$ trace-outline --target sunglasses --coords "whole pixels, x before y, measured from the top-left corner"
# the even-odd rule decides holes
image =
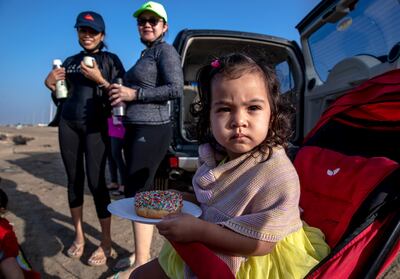
[[[83,34],[87,34],[95,36],[99,34],[100,32],[97,31],[91,28],[87,27],[79,27],[78,30],[79,33]]]
[[[163,19],[159,18],[151,17],[149,18],[137,18],[137,24],[140,26],[145,26],[147,22],[152,26],[154,27],[155,26],[161,21],[163,21]]]

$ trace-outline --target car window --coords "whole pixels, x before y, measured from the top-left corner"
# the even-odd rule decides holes
[[[387,60],[387,55],[393,46],[400,41],[400,5],[398,0],[361,0],[356,3],[356,8],[338,21],[334,23],[327,23],[311,35],[307,41],[311,54],[314,67],[319,76],[322,81],[326,81],[328,75],[333,66],[343,59],[357,55],[371,55],[379,59],[383,62]]]
[[[276,65],[275,64],[275,69],[278,79],[280,83],[280,90],[283,94],[284,93],[288,92],[294,89],[294,85],[295,85],[294,81],[290,67],[287,61],[284,61],[280,63]]]

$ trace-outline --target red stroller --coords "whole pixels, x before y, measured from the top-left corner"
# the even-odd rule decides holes
[[[395,70],[372,79],[337,99],[325,112],[313,130],[309,133],[297,154],[294,163],[300,177],[301,187],[301,196],[300,205],[303,210],[303,218],[309,225],[320,228],[333,251],[308,274],[306,278],[377,278],[393,262],[400,250],[400,186],[400,70]],[[223,262],[201,243],[184,244],[173,243],[176,250],[199,278],[234,278]]]
[[[336,100],[324,113],[314,129],[309,133],[295,159],[295,165],[300,177],[301,187],[301,197],[300,206],[304,209],[303,219],[311,225],[318,227],[325,233],[328,244],[333,248],[331,254],[309,273],[308,278],[377,278],[393,261],[400,250],[400,187],[400,149],[398,145],[400,141],[400,70],[395,70],[374,78],[368,81]]]

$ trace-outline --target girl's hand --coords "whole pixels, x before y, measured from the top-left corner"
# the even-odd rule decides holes
[[[161,222],[157,223],[156,226],[159,231],[159,233],[165,237],[169,240],[179,242],[189,242],[198,240],[198,235],[201,235],[201,225],[203,221],[191,215],[183,213],[179,213],[177,214],[171,214],[163,218]]]
[[[83,61],[82,60],[80,64],[81,68],[81,73],[87,78],[95,82],[99,85],[103,85],[107,82],[102,75],[97,63],[94,59],[93,62],[93,67],[89,67],[85,65]]]
[[[58,69],[53,69],[48,75],[45,80],[45,84],[50,90],[54,92],[56,89],[56,81],[59,80],[64,80],[65,78],[65,68],[56,68]]]
[[[111,106],[115,106],[119,104],[121,102],[129,102],[137,99],[137,90],[116,83],[112,83],[108,88],[109,92],[109,99],[111,102]]]

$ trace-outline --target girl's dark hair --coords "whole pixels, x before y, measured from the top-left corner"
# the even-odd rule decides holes
[[[0,190],[0,208],[2,208],[7,209],[8,201],[8,197],[6,193],[1,189]]]
[[[218,150],[223,150],[216,141],[212,135],[210,128],[211,94],[211,83],[217,75],[224,78],[231,79],[236,79],[246,74],[251,73],[258,74],[262,76],[268,89],[268,98],[271,110],[271,117],[269,125],[269,130],[265,139],[254,151],[258,150],[268,155],[268,159],[272,154],[272,148],[279,145],[287,148],[289,139],[292,134],[291,125],[291,117],[294,111],[293,107],[281,96],[279,89],[279,82],[274,70],[270,67],[263,60],[253,58],[246,54],[233,53],[214,60],[208,65],[204,66],[199,72],[197,77],[199,92],[199,100],[191,105],[190,110],[193,116],[197,118],[197,134],[199,143],[209,143]]]

